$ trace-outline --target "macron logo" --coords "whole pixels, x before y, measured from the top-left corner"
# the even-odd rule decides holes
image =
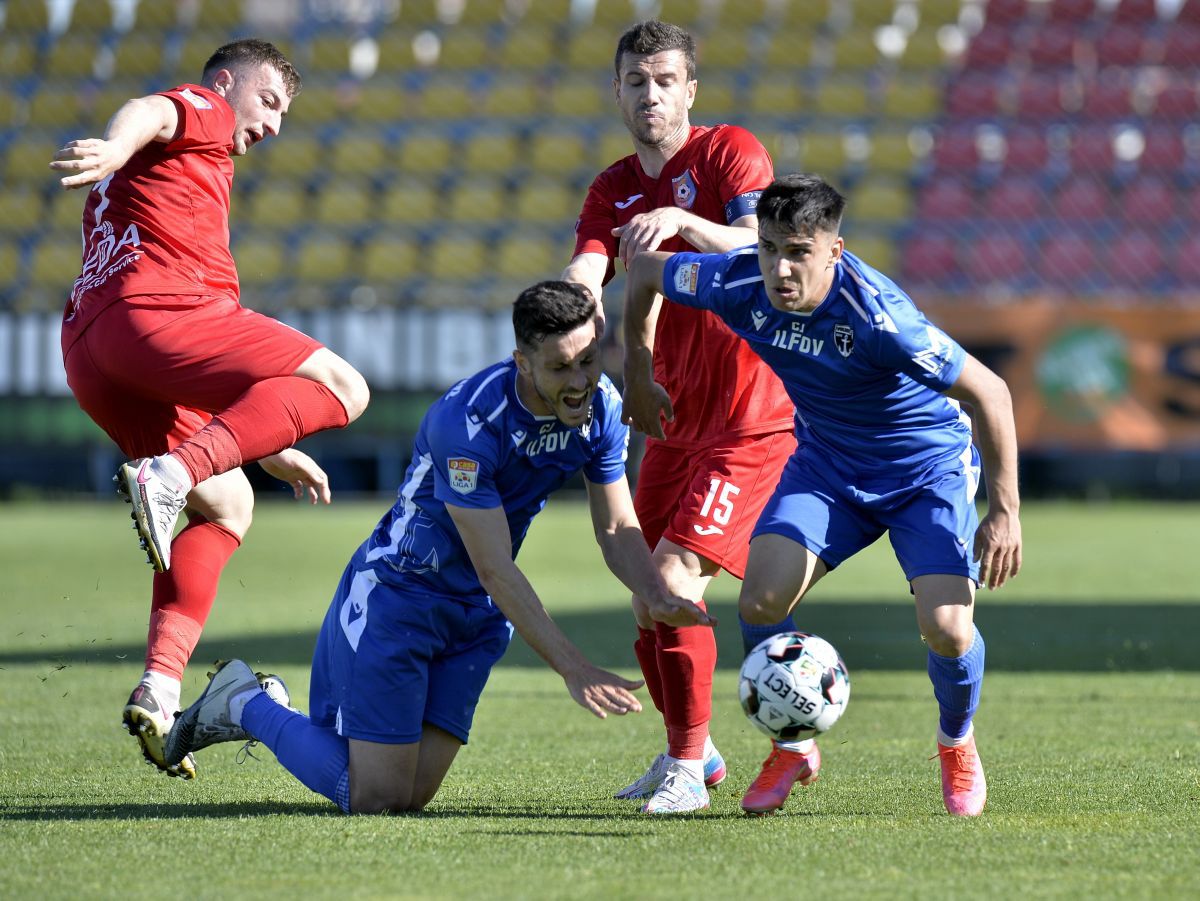
[[[468,439],[473,440],[481,429],[483,424],[473,413],[468,413],[465,422]]]
[[[510,435],[515,447],[518,448],[523,444],[528,434],[523,430],[517,430]]]
[[[628,197],[625,201],[615,201],[614,204],[616,208],[622,210],[626,209],[644,196],[641,192]]]
[[[756,310],[751,314],[755,329],[760,331],[766,322],[767,318],[765,314]]]

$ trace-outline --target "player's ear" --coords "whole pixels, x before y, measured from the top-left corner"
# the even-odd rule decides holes
[[[531,373],[531,366],[527,356],[517,347],[512,354],[514,360],[520,373],[527,376]]]
[[[844,240],[842,236],[838,235],[835,239],[831,247],[831,253],[829,263],[830,268],[838,262],[844,250]]]
[[[227,68],[221,68],[212,77],[212,89],[224,98],[235,82],[235,77],[232,71]]]
[[[691,109],[695,100],[698,85],[698,81],[694,79],[687,82],[686,95],[686,105],[687,109]]]

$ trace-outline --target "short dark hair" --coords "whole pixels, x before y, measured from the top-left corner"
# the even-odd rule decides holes
[[[838,233],[846,203],[845,197],[817,175],[805,173],[778,176],[762,193],[756,209],[759,223],[771,222],[795,234],[814,233],[818,231]]]
[[[206,79],[212,73],[219,69],[245,65],[255,66],[270,65],[280,74],[289,97],[295,97],[300,91],[302,86],[301,77],[294,66],[277,47],[267,41],[259,39],[243,39],[228,43],[218,48],[205,64],[202,74],[202,79]]]
[[[560,281],[543,281],[523,290],[514,302],[512,315],[514,330],[518,344],[521,348],[531,349],[549,336],[566,334],[578,328],[594,318],[596,313],[596,303],[590,292],[575,283]]]
[[[622,59],[625,54],[646,55],[675,50],[680,50],[684,54],[688,81],[694,80],[696,73],[695,42],[691,34],[679,26],[655,20],[646,20],[633,25],[622,34],[618,42],[614,60],[614,66],[618,79],[621,74]]]

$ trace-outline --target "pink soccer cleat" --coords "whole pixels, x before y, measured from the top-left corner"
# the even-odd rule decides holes
[[[972,734],[964,744],[957,746],[945,746],[938,742],[938,755],[941,767],[941,777],[944,801],[947,811],[953,816],[977,816],[981,814],[986,803],[987,789],[985,776]]]
[[[759,775],[750,785],[741,802],[742,809],[749,815],[763,815],[772,814],[783,806],[795,784],[808,786],[817,780],[821,762],[819,749],[814,742],[813,749],[806,754],[773,746],[771,753],[764,762]]]

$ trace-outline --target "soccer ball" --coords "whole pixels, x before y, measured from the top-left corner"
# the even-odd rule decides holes
[[[772,636],[755,647],[746,658],[741,669],[739,684],[739,696],[742,707],[750,722],[773,739],[787,741],[805,740],[827,731],[840,717],[848,704],[850,693],[850,679],[844,663],[835,648],[822,638],[802,632],[786,632]]]

